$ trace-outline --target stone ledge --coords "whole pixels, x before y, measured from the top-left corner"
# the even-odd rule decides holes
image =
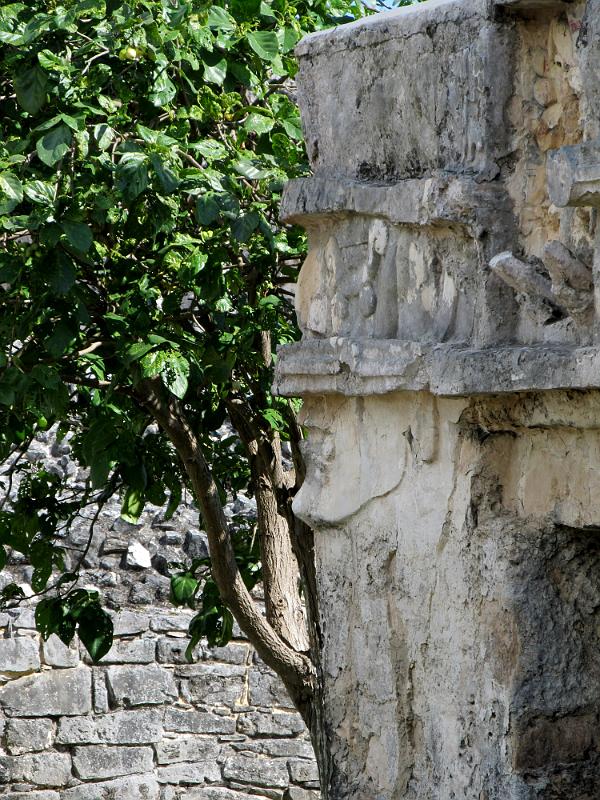
[[[600,388],[600,347],[573,347],[554,345],[496,347],[492,349],[477,349],[451,344],[437,344],[431,345],[393,340],[365,340],[333,338],[309,340],[280,348],[274,382],[274,392],[284,396],[315,394],[340,394],[348,396],[359,396],[409,390],[416,391],[426,390],[437,396],[462,396],[558,389],[579,389]]]
[[[312,216],[321,221],[324,215],[356,214],[384,218],[391,224],[428,225],[456,223],[468,225],[474,222],[484,223],[490,212],[500,213],[505,204],[505,192],[498,182],[477,180],[467,177],[460,177],[444,171],[430,177],[399,180],[392,183],[366,182],[343,177],[322,174],[290,181],[284,189],[280,212],[281,220],[287,223],[300,223],[308,227]]]

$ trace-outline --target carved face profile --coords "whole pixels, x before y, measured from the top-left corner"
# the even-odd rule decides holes
[[[397,413],[397,403],[388,396],[364,398],[356,397],[347,398],[331,395],[326,397],[311,397],[306,400],[301,415],[302,424],[308,429],[308,438],[304,446],[307,474],[305,481],[294,502],[294,512],[314,527],[339,524],[354,514],[373,498],[386,494],[399,484],[405,474],[408,446],[404,427],[401,423],[391,429],[389,423],[390,415]]]

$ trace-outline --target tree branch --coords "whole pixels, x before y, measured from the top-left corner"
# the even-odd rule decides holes
[[[182,460],[200,507],[209,542],[212,572],[224,603],[230,608],[241,628],[265,663],[277,672],[282,679],[300,711],[305,714],[314,690],[314,669],[311,661],[305,654],[297,652],[278,635],[256,606],[239,572],[225,516],[216,485],[197,438],[190,426],[177,400],[166,393],[158,379],[144,381],[137,389],[137,398],[153,415],[170,440]]]

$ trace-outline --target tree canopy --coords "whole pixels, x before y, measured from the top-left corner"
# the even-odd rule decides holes
[[[362,15],[362,5],[352,0],[66,0],[32,0],[0,7],[0,307],[0,460],[11,464],[0,503],[0,568],[13,550],[25,556],[34,567],[32,588],[41,598],[36,611],[39,632],[69,641],[77,631],[94,659],[101,658],[111,645],[112,626],[96,594],[76,586],[85,551],[67,559],[60,545],[65,533],[86,507],[98,507],[116,492],[122,495],[122,517],[134,522],[148,502],[174,513],[187,486],[196,494],[204,522],[225,564],[215,583],[215,562],[193,563],[173,576],[175,602],[201,605],[190,634],[222,643],[230,637],[236,593],[253,587],[265,562],[265,542],[239,531],[232,536],[219,510],[226,495],[244,488],[278,490],[275,515],[290,515],[289,503],[302,472],[296,444],[301,436],[292,404],[270,395],[272,358],[277,346],[298,337],[289,296],[306,245],[300,230],[278,226],[277,210],[284,182],[307,171],[294,84],[294,46],[306,33]],[[37,432],[53,426],[70,437],[75,459],[89,472],[84,492],[76,493],[55,474],[30,466],[22,456]],[[280,439],[292,440],[296,469],[282,469]],[[19,602],[23,591],[12,583],[0,593],[4,607]],[[229,419],[237,435],[224,442],[211,434]],[[259,505],[259,528],[268,523],[267,501]]]

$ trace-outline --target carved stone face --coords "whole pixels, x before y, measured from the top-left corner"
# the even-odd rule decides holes
[[[302,424],[308,429],[308,437],[303,449],[307,465],[307,477],[294,502],[294,512],[314,527],[340,524],[372,499],[387,494],[401,482],[406,469],[410,437],[410,422],[396,397],[344,398],[339,396],[309,397],[305,402],[301,417]],[[397,425],[390,427],[390,415],[397,418]]]

